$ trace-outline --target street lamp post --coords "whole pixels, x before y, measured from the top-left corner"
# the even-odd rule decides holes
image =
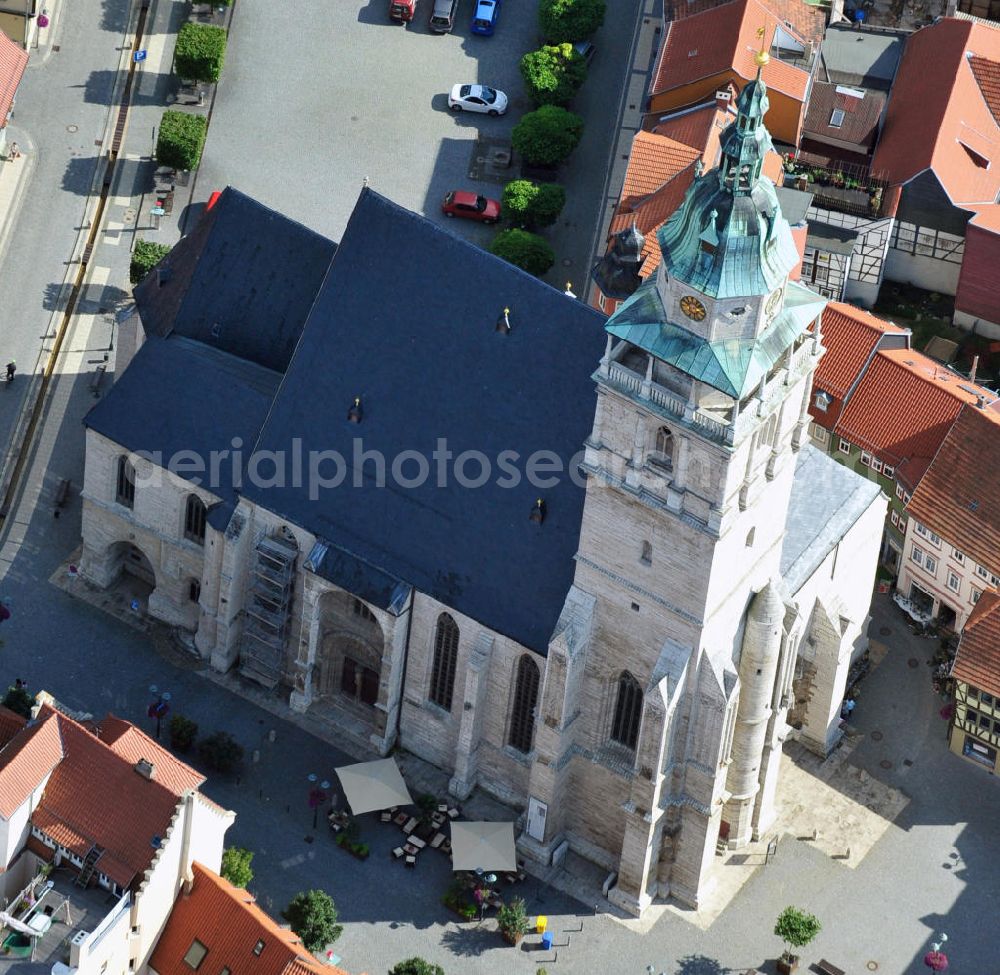
[[[317,787],[318,776],[314,773],[310,773],[307,777],[310,787],[308,798],[309,805],[313,811],[313,830],[317,830],[319,809],[326,800],[328,796],[327,790],[330,788],[330,782],[324,779]]]
[[[154,699],[147,710],[147,714],[151,719],[155,719],[155,735],[157,740],[159,740],[161,731],[161,722],[170,712],[170,703],[172,696],[169,691],[159,692],[157,685],[154,684],[149,686],[149,693]]]

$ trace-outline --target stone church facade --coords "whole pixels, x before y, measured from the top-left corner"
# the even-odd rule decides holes
[[[718,847],[742,847],[772,826],[783,742],[793,733],[822,755],[835,745],[847,669],[862,651],[885,502],[877,487],[814,450],[808,442],[810,380],[822,350],[819,318],[825,300],[787,279],[797,257],[771,183],[759,171],[770,140],[762,124],[767,92],[759,79],[740,94],[738,119],[724,135],[721,168],[700,175],[661,234],[662,266],[606,323],[591,310],[481,255],[502,289],[525,289],[513,308],[514,338],[522,318],[576,315],[587,343],[606,338],[561,358],[534,347],[550,372],[589,361],[597,397],[576,445],[585,487],[513,504],[521,515],[503,529],[519,559],[489,576],[504,551],[481,539],[488,602],[473,603],[474,580],[419,565],[432,548],[379,564],[362,537],[381,530],[360,506],[354,545],[333,538],[335,519],[284,495],[230,485],[208,488],[142,454],[150,423],[122,419],[130,403],[156,399],[153,358],[194,355],[190,369],[226,368],[232,385],[208,384],[206,407],[232,410],[261,445],[296,366],[196,350],[190,338],[136,338],[133,362],[88,419],[81,572],[87,583],[106,589],[123,576],[144,587],[147,613],[189,634],[195,651],[214,666],[287,693],[290,708],[319,715],[345,737],[385,755],[397,743],[449,772],[451,793],[462,798],[478,786],[525,811],[520,851],[545,864],[569,847],[618,875],[609,897],[635,915],[663,896],[697,907],[711,888]],[[535,547],[559,540],[568,555],[558,600],[541,637],[517,568],[544,589],[553,572],[532,577]],[[352,420],[362,432],[379,421],[366,386]],[[161,440],[184,444],[184,421],[157,413]],[[349,229],[333,262],[345,267],[360,231]],[[406,215],[407,226],[428,235],[421,219]],[[528,427],[546,412],[529,404]],[[466,498],[447,497],[456,518]],[[454,239],[439,246],[474,251]]]

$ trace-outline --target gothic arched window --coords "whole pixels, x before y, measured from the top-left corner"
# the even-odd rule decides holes
[[[459,644],[459,629],[453,618],[448,613],[442,613],[438,618],[436,629],[433,662],[429,697],[432,702],[447,710],[451,710]]]
[[[634,750],[637,744],[642,710],[643,695],[641,687],[632,675],[626,671],[619,676],[615,710],[611,733],[612,739],[629,748]]]
[[[657,430],[655,439],[654,450],[649,459],[660,466],[668,470],[672,469],[673,463],[674,441],[673,434],[665,425]]]
[[[529,753],[532,744],[534,727],[534,715],[537,701],[540,679],[538,667],[526,653],[520,659],[518,663],[510,728],[508,743],[514,748],[524,753]]]
[[[184,534],[186,538],[199,544],[203,544],[205,539],[206,511],[205,505],[200,498],[192,494],[187,497],[185,509],[185,517]]]
[[[128,457],[123,455],[118,458],[116,486],[116,494],[115,498],[118,503],[130,509],[134,507],[135,493],[135,469]]]

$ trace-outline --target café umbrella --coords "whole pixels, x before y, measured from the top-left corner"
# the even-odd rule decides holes
[[[451,838],[453,870],[468,871],[514,872],[517,868],[513,826],[513,822],[463,821],[452,821],[451,826]]]
[[[412,804],[413,800],[394,760],[389,758],[336,768],[336,773],[340,781],[347,801],[354,815],[387,809],[392,807]]]

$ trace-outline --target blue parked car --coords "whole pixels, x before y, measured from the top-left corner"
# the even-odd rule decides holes
[[[471,26],[471,32],[487,36],[493,35],[500,10],[500,0],[478,0]]]

